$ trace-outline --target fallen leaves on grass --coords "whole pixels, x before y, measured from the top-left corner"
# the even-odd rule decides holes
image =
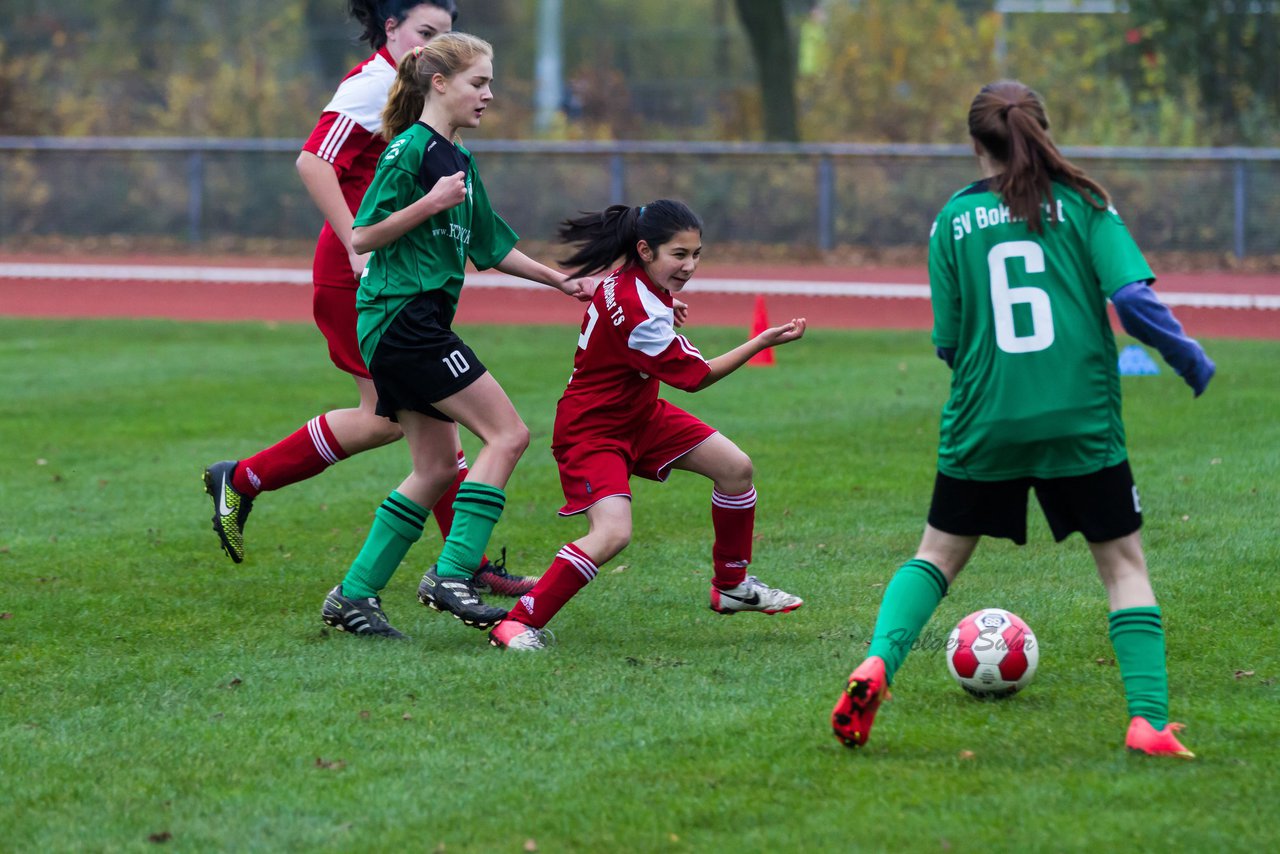
[[[1238,680],[1245,678],[1252,677],[1256,674],[1254,670],[1234,670],[1234,678]]]
[[[344,769],[346,764],[344,759],[327,760],[321,757],[316,757],[315,763],[315,767],[326,770],[332,770],[336,771]]]
[[[625,660],[629,665],[639,667],[652,667],[656,668],[665,667],[676,667],[685,666],[688,662],[684,660],[675,658],[665,658],[661,656],[655,656],[647,658],[643,658],[628,656]]]
[[[166,843],[172,839],[172,834],[168,831],[162,831],[150,834],[147,838],[149,842],[156,844],[161,844]]]

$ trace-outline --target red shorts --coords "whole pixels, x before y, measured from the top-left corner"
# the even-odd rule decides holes
[[[327,341],[331,359],[338,369],[358,377],[371,378],[359,349],[356,327],[356,288],[336,287],[317,284],[314,289],[313,302],[313,315],[317,325]]]
[[[704,442],[716,432],[712,427],[664,399],[659,399],[650,416],[629,436],[599,436],[552,447],[567,503],[558,512],[563,516],[581,513],[603,498],[619,495],[630,497],[629,479],[633,474],[650,480],[665,481],[674,462]]]

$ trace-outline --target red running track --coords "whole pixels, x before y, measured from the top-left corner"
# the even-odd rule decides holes
[[[27,278],[0,274],[0,316],[89,318],[104,317],[151,317],[198,321],[254,320],[311,323],[311,289],[307,285],[280,283]],[[772,293],[765,298],[770,321],[778,324],[793,317],[806,316],[811,328],[876,328],[929,329],[932,316],[927,298],[836,296]],[[552,290],[476,287],[464,289],[458,317],[460,323],[579,324],[582,306]],[[707,265],[698,270],[701,278],[810,282],[867,282],[924,285],[928,273],[920,268],[852,268],[791,265]],[[1280,310],[1252,308],[1207,308],[1179,304],[1173,310],[1193,337],[1280,338]],[[1280,274],[1208,272],[1166,274],[1157,281],[1157,291],[1165,295],[1192,293],[1280,297]],[[223,258],[162,257],[60,258],[0,254],[0,265],[51,263],[161,265],[220,269],[277,268],[295,275],[309,268],[309,260],[285,259],[234,261]],[[682,296],[691,306],[690,324],[750,327],[756,297],[750,293],[699,293],[696,277]]]

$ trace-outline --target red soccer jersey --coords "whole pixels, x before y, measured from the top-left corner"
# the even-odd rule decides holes
[[[602,437],[630,437],[637,426],[645,423],[657,399],[660,381],[683,390],[694,390],[710,372],[710,365],[684,336],[675,333],[672,294],[649,283],[639,267],[629,266],[614,272],[599,285],[584,317],[571,380],[558,405],[552,445],[562,446]]]
[[[323,111],[303,149],[332,164],[348,206],[353,214],[357,211],[374,174],[378,161],[387,144],[381,137],[382,122],[381,115],[396,74],[395,64],[384,46],[348,73]],[[358,280],[352,270],[346,250],[327,221],[319,236],[313,267],[313,277],[316,284],[352,288],[358,287]]]

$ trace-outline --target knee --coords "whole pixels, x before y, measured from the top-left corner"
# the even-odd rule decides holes
[[[613,555],[617,554],[624,550],[630,543],[632,535],[632,530],[629,523],[624,526],[618,526],[611,530],[607,539],[607,543]]]
[[[630,544],[632,533],[630,522],[625,523],[619,522],[598,528],[592,532],[592,537],[595,541],[594,546],[599,553],[592,555],[599,563],[603,563],[611,559],[623,551]]]
[[[370,438],[379,447],[396,442],[404,436],[403,431],[399,424],[388,419],[375,415],[370,422]]]
[[[514,461],[518,460],[528,447],[530,440],[529,430],[522,420],[517,419],[510,425],[499,431],[486,442],[487,446],[493,450]]]
[[[752,487],[754,474],[753,464],[749,456],[739,450],[726,463],[716,482],[721,491],[731,495],[736,495],[744,493]]]
[[[457,479],[458,471],[455,458],[451,460],[441,456],[431,456],[423,458],[414,457],[414,474],[426,484],[428,489],[433,492],[444,492]]]

